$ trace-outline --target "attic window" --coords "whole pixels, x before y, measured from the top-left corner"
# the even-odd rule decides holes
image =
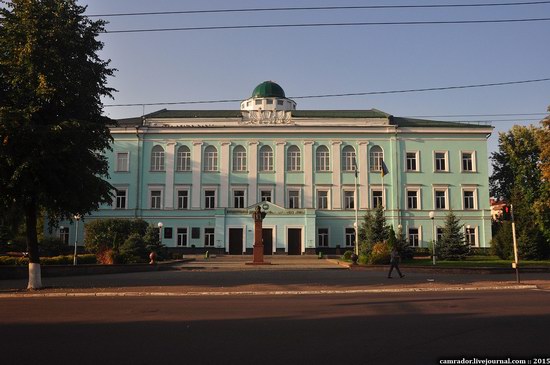
[[[255,101],[255,105],[262,105],[262,101],[264,100],[261,99],[256,99]]]
[[[279,100],[278,99],[277,104],[282,106],[283,104],[284,106],[284,101],[283,100]]]
[[[266,99],[266,104],[273,104],[273,99]]]

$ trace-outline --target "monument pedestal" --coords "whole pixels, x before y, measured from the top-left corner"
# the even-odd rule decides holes
[[[256,211],[253,215],[254,221],[254,234],[253,257],[253,262],[247,262],[246,265],[269,265],[272,263],[264,261],[264,249],[262,233],[262,221],[266,213],[260,212],[260,206],[256,206]]]

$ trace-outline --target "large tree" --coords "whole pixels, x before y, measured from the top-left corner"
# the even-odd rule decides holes
[[[37,215],[40,208],[44,209],[52,223],[77,214],[86,214],[111,201],[111,186],[106,181],[108,166],[104,153],[109,148],[112,140],[109,129],[110,120],[102,115],[101,96],[110,96],[114,90],[106,86],[108,77],[115,71],[97,55],[104,45],[96,39],[104,29],[104,21],[92,21],[83,15],[86,8],[78,5],[75,0],[13,0],[0,9],[0,182],[1,198],[8,205],[16,203],[24,212],[29,259],[29,289],[41,288],[40,265],[37,243]]]

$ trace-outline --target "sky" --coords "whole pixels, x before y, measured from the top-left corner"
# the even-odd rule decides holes
[[[111,66],[118,70],[108,85],[117,89],[113,100],[105,99],[105,114],[114,119],[138,116],[161,109],[239,109],[239,102],[184,105],[117,107],[107,105],[234,99],[244,100],[250,96],[255,86],[269,79],[282,86],[288,97],[296,96],[430,88],[550,78],[550,21],[529,22],[477,24],[405,25],[174,31],[170,32],[112,33],[99,35],[105,46],[100,56],[111,61]],[[550,81],[535,83],[470,89],[330,98],[296,99],[299,109],[378,109],[396,116],[444,120],[473,120],[492,121],[495,130],[487,145],[490,152],[497,150],[498,132],[506,131],[514,124],[537,124],[543,118],[550,103]],[[413,9],[409,8],[391,9],[254,12],[105,17],[107,31],[138,29],[271,24],[429,21],[550,18],[550,4],[539,5]],[[327,0],[280,0],[276,2],[244,0],[155,0],[86,0],[78,3],[89,7],[85,13],[91,16],[118,13],[286,7],[377,5],[470,4],[511,2],[514,0],[397,0],[393,1]],[[451,115],[510,114],[534,114],[538,115],[461,117],[439,117]]]

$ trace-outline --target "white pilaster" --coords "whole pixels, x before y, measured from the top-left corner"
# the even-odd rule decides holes
[[[359,194],[359,209],[368,209],[369,194],[368,169],[368,141],[359,141],[358,144],[359,144],[358,153],[356,157],[359,173],[359,188],[358,186]]]
[[[257,203],[258,199],[257,182],[258,156],[258,141],[250,141],[248,151],[248,180],[249,184],[248,191],[248,206]]]
[[[174,208],[174,169],[175,151],[176,141],[168,141],[167,145],[165,157],[165,189],[164,196],[165,200],[164,204],[164,208],[170,210]]]
[[[193,149],[191,162],[192,168],[192,172],[191,205],[192,209],[200,209],[201,190],[201,184],[202,162],[202,149],[203,141],[193,141]]]
[[[230,151],[231,141],[221,141],[221,149],[220,164],[219,168],[220,172],[220,182],[219,199],[220,207],[229,207],[229,182],[230,160]]]
[[[275,190],[275,204],[285,207],[285,149],[286,141],[276,141],[275,158],[275,169],[276,173],[275,180],[276,185]]]
[[[303,208],[313,208],[313,145],[314,141],[304,141],[304,154],[303,158],[304,164],[304,180],[305,185],[304,190],[304,199]]]
[[[342,195],[341,190],[341,148],[340,148],[342,141],[332,141],[332,179],[332,209],[337,210],[342,209],[341,198]]]

